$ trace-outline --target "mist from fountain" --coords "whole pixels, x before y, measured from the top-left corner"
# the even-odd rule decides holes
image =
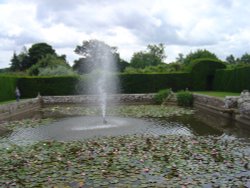
[[[110,47],[105,45],[98,45],[95,50],[96,50],[95,56],[94,58],[100,64],[95,64],[96,69],[89,74],[90,78],[88,82],[89,93],[93,93],[97,94],[99,98],[98,103],[101,109],[103,124],[107,124],[106,115],[107,105],[108,95],[111,94],[117,93],[118,87],[116,76],[114,76],[114,71],[117,70],[116,67],[116,63],[114,55],[111,51]],[[93,62],[91,63],[95,63],[97,62]]]

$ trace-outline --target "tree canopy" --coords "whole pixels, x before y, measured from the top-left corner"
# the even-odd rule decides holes
[[[43,71],[41,70],[47,68],[52,69],[56,69],[58,66],[63,67],[70,69],[70,67],[66,61],[63,57],[59,57],[56,55],[52,54],[48,54],[39,59],[37,63],[32,66],[28,71],[30,75],[38,75]]]
[[[75,49],[75,53],[81,56],[83,56],[77,60],[74,61],[73,69],[79,73],[81,74],[85,73],[89,73],[95,69],[100,69],[104,70],[107,68],[104,66],[109,66],[109,68],[113,68],[112,72],[113,71],[121,70],[120,71],[124,70],[127,65],[127,62],[121,59],[120,60],[119,54],[117,51],[117,47],[112,47],[108,45],[102,41],[96,40],[91,40],[87,41],[83,41],[82,45],[78,45]]]
[[[188,65],[193,61],[197,59],[201,59],[205,58],[209,59],[218,60],[220,59],[213,53],[205,49],[204,50],[198,49],[198,50],[194,52],[190,52],[189,54],[185,55],[187,56],[183,59],[183,63],[187,65]]]
[[[134,53],[131,59],[130,66],[136,68],[144,68],[148,66],[156,66],[162,63],[163,63],[163,61],[166,57],[165,52],[164,45],[160,43],[159,45],[148,45],[146,51],[142,51]]]
[[[35,64],[42,58],[48,54],[55,55],[56,55],[55,51],[49,44],[45,43],[35,43],[37,44],[33,44],[29,50],[28,51],[28,52],[30,63],[31,66]]]

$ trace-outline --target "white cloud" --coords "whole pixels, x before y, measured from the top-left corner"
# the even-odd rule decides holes
[[[166,46],[167,62],[172,61],[180,53],[186,54],[199,48],[210,50],[221,58],[225,58],[227,55],[232,54],[239,56],[247,51],[249,47],[249,41],[250,25],[249,20],[250,12],[249,8],[250,4],[249,0],[205,0],[201,1],[193,0],[157,0],[153,1],[149,0],[102,0],[94,0],[90,1],[86,0],[62,0],[58,1],[44,0],[10,0],[6,1],[0,1],[0,20],[1,24],[0,31],[0,68],[9,66],[9,61],[14,51],[20,51],[23,46],[29,46],[34,43],[39,42],[46,42],[54,47],[59,54],[65,53],[69,61],[72,63],[74,59],[78,58],[73,49],[84,40],[95,39],[101,40],[112,46],[117,46],[122,58],[129,60],[133,53],[140,50],[144,50],[148,44],[164,43]]]

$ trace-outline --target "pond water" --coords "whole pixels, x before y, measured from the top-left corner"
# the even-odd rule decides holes
[[[207,136],[212,135],[217,136],[228,137],[249,138],[250,133],[243,128],[232,125],[230,121],[221,120],[217,117],[210,116],[206,113],[196,112],[196,114],[191,114],[175,115],[168,117],[150,117],[135,118],[119,116],[107,116],[107,123],[103,123],[102,117],[94,115],[83,115],[79,116],[57,113],[39,113],[39,118],[43,119],[46,118],[52,118],[57,120],[51,122],[47,122],[34,127],[21,126],[13,131],[1,137],[17,144],[20,143],[47,140],[69,141],[74,140],[81,140],[91,138],[107,136],[114,136],[138,134],[144,134],[156,136],[165,135],[186,135]]]
[[[102,115],[97,115],[95,109],[70,107],[51,107],[42,109],[31,118],[8,122],[2,124],[13,131],[4,135],[0,140],[0,162],[2,166],[1,170],[0,187],[9,187],[15,185],[22,187],[113,187],[127,187],[127,185],[134,185],[134,187],[242,187],[249,187],[250,183],[249,157],[250,153],[249,142],[245,142],[250,136],[249,131],[245,128],[232,121],[197,111],[175,107],[165,107],[153,106],[128,106],[116,108],[108,112],[107,123],[103,123]]]

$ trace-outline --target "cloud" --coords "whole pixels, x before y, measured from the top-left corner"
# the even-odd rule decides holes
[[[10,0],[6,1],[0,1],[0,52],[1,54],[0,67],[5,67],[9,65],[10,54],[21,49],[24,46],[29,46],[34,43],[41,42],[46,42],[54,47],[58,53],[64,53],[68,56],[68,61],[72,63],[77,57],[74,53],[74,48],[84,40],[95,39],[101,40],[112,46],[117,46],[122,58],[129,60],[133,53],[145,49],[148,44],[164,43],[166,46],[167,62],[172,61],[180,53],[186,54],[199,48],[203,49],[205,48],[217,54],[220,58],[224,58],[230,54],[240,55],[246,52],[249,46],[249,39],[250,27],[249,18],[250,12],[249,8],[250,4],[249,0],[202,0],[204,1],[191,0],[187,1],[183,0],[157,0],[153,1],[149,0],[102,0],[73,0],[75,1],[67,0],[54,1],[48,0]]]

